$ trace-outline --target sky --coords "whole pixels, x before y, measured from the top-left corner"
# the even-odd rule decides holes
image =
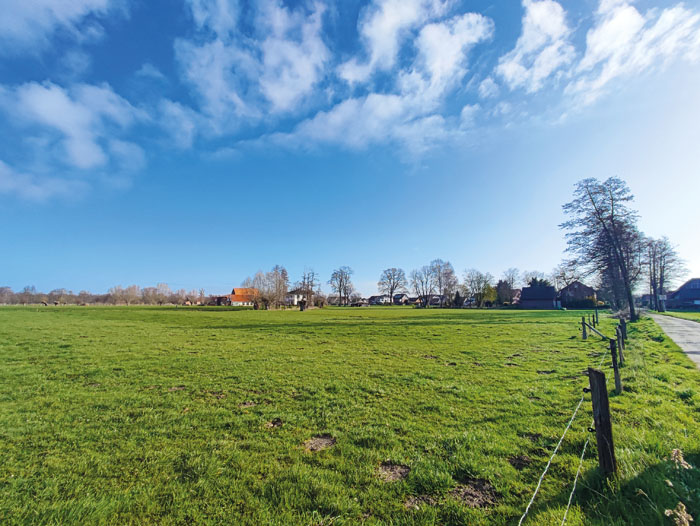
[[[584,177],[623,177],[634,193],[642,231],[653,237],[669,236],[693,276],[700,277],[700,125],[700,3],[614,0],[524,1],[394,0],[344,1],[128,0],[5,0],[0,25],[0,214],[0,286],[102,291],[116,285],[168,283],[172,287],[224,293],[258,271],[284,264],[294,282],[305,268],[313,268],[325,283],[335,267],[351,266],[355,287],[365,295],[376,293],[376,282],[385,267],[415,269],[439,257],[452,263],[459,275],[471,267],[499,276],[508,267],[548,272],[565,257],[562,205],[571,199],[574,184]]]

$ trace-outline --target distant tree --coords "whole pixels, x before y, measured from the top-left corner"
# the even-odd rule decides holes
[[[324,306],[326,303],[326,297],[321,292],[319,286],[318,278],[314,270],[306,267],[303,272],[301,280],[296,283],[294,288],[300,291],[305,298],[309,306],[315,305],[318,306]],[[321,302],[321,305],[316,305],[315,295],[320,295],[319,301]]]
[[[501,305],[510,304],[513,299],[514,290],[506,280],[502,279],[497,282],[495,289],[496,291],[496,301]]]
[[[566,287],[574,282],[579,281],[584,278],[578,267],[575,260],[564,260],[552,270],[550,280],[554,285],[557,290],[561,290],[562,288]]]
[[[462,307],[464,302],[464,299],[461,294],[459,290],[457,290],[454,297],[453,302],[453,306],[456,307]]]
[[[172,292],[169,286],[165,283],[158,283],[156,286],[156,302],[160,305],[170,300],[171,296],[172,296]]]
[[[573,200],[563,206],[564,212],[570,218],[559,226],[568,231],[566,235],[569,251],[577,256],[577,265],[599,275],[607,274],[606,279],[618,281],[618,287],[624,291],[624,301],[629,308],[631,320],[635,320],[637,316],[633,298],[634,287],[641,274],[643,247],[642,237],[637,227],[638,213],[627,205],[634,199],[625,181],[612,177],[602,182],[594,178],[583,179],[575,187]]]
[[[353,272],[351,268],[346,266],[343,266],[335,270],[334,270],[329,281],[328,282],[331,287],[338,295],[340,305],[347,305],[349,300],[350,295],[354,289],[351,279]]]
[[[141,290],[139,286],[135,285],[132,285],[123,290],[123,298],[127,305],[135,304],[140,300],[141,296]]]
[[[535,277],[533,276],[528,282],[528,286],[531,287],[535,288],[546,287],[550,287],[553,285],[547,279],[543,278]]]
[[[419,269],[411,271],[410,278],[411,287],[414,292],[419,298],[423,307],[429,306],[430,296],[434,294],[436,286],[435,281],[434,268],[430,266],[424,266]]]
[[[493,290],[493,294],[491,293],[493,277],[490,273],[483,273],[475,269],[471,269],[466,271],[465,271],[463,287],[465,293],[468,298],[473,298],[475,304],[479,307],[483,307],[488,298],[493,295],[495,300],[495,289]]]
[[[520,271],[516,268],[508,268],[503,274],[502,280],[506,282],[512,290],[519,288],[521,277]]]
[[[436,291],[440,296],[440,307],[444,306],[445,298],[451,299],[452,294],[455,292],[458,286],[458,281],[454,269],[450,263],[439,259],[431,261],[430,265],[434,278]]]
[[[651,306],[656,310],[661,310],[659,296],[664,295],[668,292],[671,284],[686,273],[685,265],[678,255],[675,249],[666,236],[659,239],[649,238],[645,240],[645,254],[644,259],[645,271],[649,286],[649,291],[651,298]]]
[[[547,280],[546,279],[545,273],[540,271],[534,270],[524,271],[521,276],[523,283],[527,286],[531,286],[530,283],[534,280],[538,280],[535,282]]]
[[[10,304],[14,298],[14,294],[11,288],[9,287],[0,287],[0,304]]]
[[[396,293],[404,292],[408,284],[404,270],[399,268],[390,268],[384,270],[381,275],[377,285],[380,293],[389,295],[393,303],[393,298]]]

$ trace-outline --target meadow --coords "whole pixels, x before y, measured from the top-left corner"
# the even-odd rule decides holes
[[[665,314],[676,317],[690,320],[700,322],[700,311],[668,311],[663,314]]]
[[[615,396],[607,348],[598,338],[580,339],[580,312],[548,312],[386,308],[330,308],[306,311],[236,311],[220,308],[100,307],[0,307],[0,524],[81,524],[400,525],[517,524],[544,468],[588,382],[582,372],[602,361],[608,380],[619,474],[607,480],[598,473],[589,394],[569,431],[524,524],[561,524],[585,439],[592,437],[567,521],[569,525],[674,524],[664,513],[682,501],[697,521],[700,516],[700,470],[684,468],[670,458],[673,448],[682,450],[690,466],[700,466],[700,372],[649,318],[631,325],[626,366],[621,370],[625,391]],[[615,321],[602,315],[600,330],[612,335]]]

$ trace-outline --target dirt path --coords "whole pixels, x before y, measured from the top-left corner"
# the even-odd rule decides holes
[[[670,316],[650,314],[654,320],[662,329],[690,358],[700,369],[700,323],[694,321],[682,319]]]

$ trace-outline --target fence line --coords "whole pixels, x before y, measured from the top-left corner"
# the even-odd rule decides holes
[[[544,478],[549,468],[576,416],[578,411],[584,400],[586,392],[585,391],[575,408],[571,418],[568,423],[547,464],[539,479],[533,494],[525,510],[518,523],[518,526],[521,526],[527,516],[534,501],[541,487]],[[568,503],[561,525],[564,525],[571,505],[582,466],[583,461],[587,447],[590,441],[590,435],[584,444],[580,459],[579,466],[574,481],[571,493],[570,494]],[[583,325],[584,335],[586,326],[592,329],[602,337],[607,339],[604,335],[586,323],[584,318]],[[600,360],[596,367],[599,368],[605,360],[607,353],[603,352]]]

